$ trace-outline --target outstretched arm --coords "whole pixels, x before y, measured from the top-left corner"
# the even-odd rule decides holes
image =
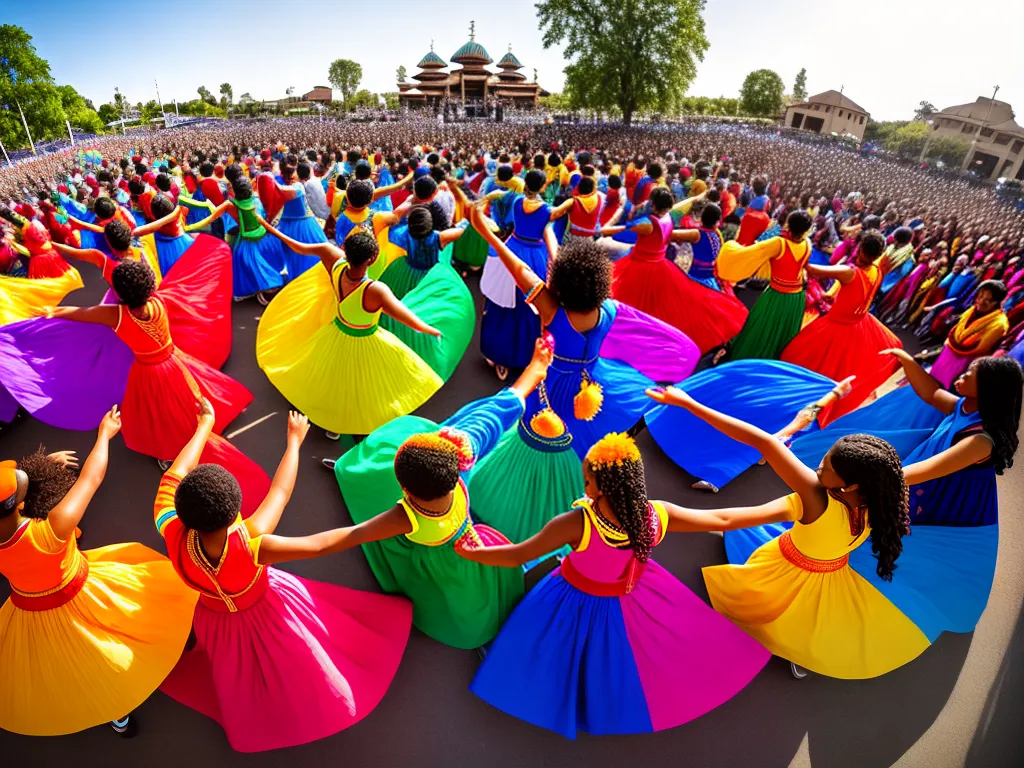
[[[81,249],[55,242],[51,243],[55,249],[64,256],[70,258],[80,260],[94,265],[102,269],[108,257],[102,252],[96,249]]]
[[[302,243],[293,239],[281,232],[263,218],[257,215],[256,218],[269,234],[277,237],[296,253],[309,256],[317,256],[328,270],[330,272],[337,261],[343,258],[343,252],[335,245],[327,242],[312,244]]]
[[[228,200],[217,206],[209,216],[191,225],[185,227],[189,232],[205,228],[209,226],[226,212],[229,207],[234,205]]]
[[[45,317],[65,319],[80,322],[105,325],[113,328],[117,326],[119,315],[119,305],[98,305],[97,306],[82,308],[67,306],[48,308],[45,313]]]
[[[362,544],[386,539],[412,532],[412,527],[406,514],[399,505],[358,525],[330,530],[303,537],[286,537],[274,535],[264,535],[260,545],[258,562],[264,565],[308,559],[347,550]]]
[[[470,223],[495,251],[502,262],[512,275],[519,289],[528,295],[538,283],[544,283],[539,277],[494,234],[486,224],[482,211],[476,206],[469,206],[469,213]]]
[[[904,467],[904,477],[909,486],[946,476],[989,459],[992,453],[993,443],[987,435],[977,434],[969,437],[940,453],[925,460]]]
[[[910,384],[918,396],[926,403],[947,415],[953,412],[958,401],[957,396],[943,389],[937,380],[932,377],[912,356],[903,349],[893,348],[879,353],[894,356],[899,361]]]
[[[199,460],[215,423],[215,416],[213,408],[209,401],[204,398],[200,406],[197,428],[189,442],[184,446],[175,459],[167,473],[176,477],[183,478],[199,464]]]
[[[696,229],[675,229],[671,232],[670,239],[673,242],[680,242],[695,243],[699,241],[700,237],[700,231]]]
[[[703,510],[686,508],[667,502],[662,502],[668,514],[668,532],[692,532],[725,531],[795,520],[793,507],[783,497],[758,506]]]
[[[376,188],[373,195],[372,200],[375,201],[400,190],[408,184],[412,179],[414,174],[409,172],[406,176],[392,184]]]
[[[519,567],[558,549],[567,544],[577,546],[583,534],[583,514],[579,508],[559,515],[547,523],[540,532],[519,544],[485,546],[476,538],[467,538],[467,547],[455,549],[461,556],[469,560],[491,566],[511,568]]]
[[[647,394],[658,403],[682,407],[728,437],[756,449],[785,483],[802,497],[805,510],[821,510],[823,501],[820,484],[815,472],[802,463],[784,444],[760,428],[716,411],[697,402],[688,394],[674,387],[649,389]]]
[[[104,417],[99,428],[96,441],[76,481],[69,492],[49,513],[48,519],[55,535],[62,540],[66,540],[73,535],[95,493],[103,481],[108,463],[108,448],[110,439],[117,434],[121,427],[120,414],[116,405]]]
[[[309,428],[308,417],[295,411],[289,411],[286,450],[279,464],[267,495],[255,512],[244,522],[249,533],[252,537],[273,533],[277,526],[293,491],[298,470],[299,450]]]
[[[457,227],[453,227],[440,232],[439,235],[440,246],[443,248],[449,244],[459,239],[465,231],[465,228]]]
[[[562,217],[569,213],[573,205],[573,198],[570,197],[558,206],[552,209],[550,215],[550,220],[553,221]]]
[[[855,277],[856,271],[853,267],[847,266],[833,266],[817,265],[808,263],[804,268],[810,277],[821,279],[836,279],[840,284],[845,285],[851,283]]]
[[[182,210],[180,206],[175,206],[171,213],[164,217],[134,229],[132,234],[136,237],[142,237],[158,231],[164,227],[175,222],[178,219],[182,217]]]
[[[68,215],[68,219],[69,223],[73,228],[83,230],[90,231],[94,233],[102,234],[104,232],[104,228],[92,223],[80,220],[73,216]]]
[[[437,337],[441,337],[441,332],[424,322],[395,296],[388,286],[378,281],[374,281],[365,292],[378,302],[381,309],[394,319],[418,332],[427,334]]]

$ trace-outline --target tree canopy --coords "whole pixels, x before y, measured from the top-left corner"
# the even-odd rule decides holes
[[[598,11],[592,5],[574,0],[541,0],[536,5],[545,48],[565,42],[565,57],[571,61],[565,68],[567,95],[573,105],[599,109],[617,109],[628,124],[639,109],[652,108],[667,112],[675,110],[696,73],[697,62],[702,60],[708,46],[702,14],[706,0],[615,0]]]
[[[806,100],[808,96],[806,81],[807,73],[806,68],[801,68],[795,79],[792,94],[792,96],[795,101],[802,102]]]
[[[401,83],[405,82],[407,74],[407,70],[404,65],[400,65],[397,69],[396,74],[397,78],[397,82]]]
[[[217,101],[213,94],[204,86],[198,86],[197,91],[200,98],[205,102],[213,106],[217,106]]]
[[[756,116],[768,117],[777,115],[780,111],[783,104],[784,84],[780,76],[771,70],[762,69],[751,72],[745,79],[741,89],[740,104],[744,112]]]
[[[935,106],[926,100],[920,102],[914,114],[914,120],[922,121],[927,120],[932,115],[938,112]]]
[[[233,96],[233,89],[231,85],[225,82],[220,85],[219,92],[221,95],[221,106],[227,107],[232,104]]]
[[[343,103],[347,110],[350,97],[358,90],[362,75],[362,66],[355,61],[344,59],[337,59],[331,63],[328,73],[328,79],[332,86],[342,93]]]

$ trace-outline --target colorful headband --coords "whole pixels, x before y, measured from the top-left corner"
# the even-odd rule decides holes
[[[444,427],[435,433],[421,433],[410,436],[402,445],[397,452],[396,457],[401,454],[403,450],[409,447],[415,447],[430,450],[449,451],[453,449],[458,458],[459,472],[465,472],[475,464],[470,438],[465,432],[449,427]]]
[[[626,461],[641,461],[641,456],[634,440],[625,433],[609,433],[591,447],[586,456],[587,460],[594,469],[600,469],[615,465],[620,466]]]

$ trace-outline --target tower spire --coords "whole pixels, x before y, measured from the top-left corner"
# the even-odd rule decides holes
[[[475,40],[475,21],[471,20],[470,27],[470,40],[473,41]]]

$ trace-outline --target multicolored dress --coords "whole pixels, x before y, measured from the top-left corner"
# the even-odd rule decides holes
[[[526,297],[515,284],[515,280],[496,254],[490,254],[484,266],[480,282],[480,289],[485,298],[480,339],[482,355],[493,363],[512,368],[524,368],[532,358],[535,342],[540,334],[540,318],[527,303]],[[543,281],[547,280],[548,252],[542,237],[551,217],[551,207],[541,199],[517,196],[513,204],[514,231],[507,242],[508,247]]]
[[[841,286],[831,310],[805,327],[783,350],[781,360],[814,371],[837,381],[856,375],[851,392],[825,409],[819,416],[820,423],[825,425],[858,407],[900,367],[896,357],[878,354],[886,349],[902,348],[902,341],[868,312],[882,277],[879,267],[873,264],[863,268],[857,267],[852,282]]]
[[[676,727],[703,715],[732,698],[756,676],[771,657],[767,651],[719,615],[655,561],[637,562],[624,531],[603,517],[587,499],[580,499],[573,505],[583,513],[584,533],[578,546],[522,600],[502,628],[472,682],[470,690],[495,707],[515,717],[574,739],[579,730],[593,735],[647,733]],[[669,520],[662,504],[650,502],[656,544],[663,540]]]
[[[754,305],[740,333],[731,343],[728,359],[735,360],[751,358],[778,359],[784,348],[801,330],[805,307],[804,270],[811,254],[811,246],[806,238],[798,243],[783,237],[775,237],[747,247],[740,246],[734,241],[724,244],[717,263],[719,276],[733,282],[752,276],[767,263],[770,267],[770,284]]]
[[[205,554],[197,531],[186,528],[174,510],[174,494],[181,478],[167,472],[162,478],[154,507],[155,521],[179,580],[199,594],[193,621],[197,646],[184,654],[160,688],[164,693],[220,723],[232,747],[239,752],[256,752],[304,744],[337,733],[365,718],[381,701],[396,674],[409,637],[412,609],[407,600],[304,579],[258,562],[262,536],[252,537],[240,515],[229,527],[223,553],[215,563]]]
[[[943,387],[950,389],[953,383],[969,366],[972,361],[993,351],[1009,330],[1009,323],[1005,313],[998,309],[978,318],[975,308],[972,306],[965,311],[947,337],[941,353],[932,366],[930,373]]]
[[[0,728],[23,735],[52,736],[73,733],[120,718],[137,708],[156,690],[175,665],[188,639],[197,595],[179,582],[166,558],[139,543],[117,544],[81,552],[74,536],[59,540],[47,519],[26,519],[10,539],[0,545],[0,573],[9,580],[12,594],[0,609],[0,673],[5,693],[0,699]]]
[[[891,583],[876,575],[877,560],[865,544],[871,532],[869,509],[854,509],[830,494],[826,511],[818,520],[806,525],[799,522],[803,512],[800,497],[794,493],[788,499],[793,524],[787,522],[727,533],[728,565],[705,567],[703,573],[712,605],[775,654],[819,674],[852,680],[880,676],[915,659],[944,631],[971,632],[985,607],[994,571],[997,537],[995,526],[960,528],[914,525],[911,535],[905,536]]]
[[[0,275],[0,326],[39,316],[47,307],[59,305],[69,293],[85,286],[77,269],[72,268],[56,278],[31,279],[26,277]]]
[[[475,309],[472,296],[465,283],[451,265],[452,252],[451,245],[441,250],[439,234],[435,231],[422,240],[417,240],[409,234],[407,224],[389,228],[387,236],[391,244],[398,251],[379,279],[418,316],[426,315],[434,318],[433,324],[441,331],[443,343],[434,337],[419,333],[387,315],[380,316],[381,326],[395,335],[427,363],[445,381],[451,376],[472,339],[475,322]]]
[[[363,550],[378,581],[385,592],[406,594],[413,602],[413,624],[427,635],[447,645],[465,649],[476,648],[490,641],[524,593],[524,576],[520,569],[494,569],[464,559],[456,551],[467,537],[476,537],[486,545],[509,543],[501,533],[474,521],[464,477],[455,488],[450,508],[441,515],[429,513],[405,498],[394,474],[394,458],[399,447],[413,434],[436,431],[441,425],[463,431],[469,436],[475,460],[481,461],[523,413],[523,401],[508,388],[491,397],[470,403],[440,425],[421,417],[403,416],[381,427],[341,457],[335,465],[336,477],[352,521],[358,524],[392,508],[398,498],[413,530],[407,534],[363,545]]]
[[[325,269],[310,270],[286,286],[266,308],[259,323],[256,342],[256,360],[273,385],[296,407],[322,428],[340,434],[368,434],[392,419],[415,411],[441,387],[444,382],[428,364],[393,334],[380,326],[381,309],[371,312],[364,308],[364,294],[372,281],[368,276],[350,294],[342,295],[340,281],[349,264],[339,259],[329,276]],[[447,343],[446,339],[429,338],[439,346]],[[415,291],[407,296],[407,306],[411,306]],[[442,350],[437,354],[443,359],[452,353]],[[424,322],[430,323],[433,318],[425,315]]]
[[[284,244],[277,238],[269,235],[255,217],[256,208],[254,198],[246,200],[233,199],[233,203],[238,212],[240,222],[238,235],[231,247],[232,259],[233,295],[235,299],[250,297],[261,291],[277,289],[284,285],[281,274],[286,258]]]
[[[498,445],[471,470],[469,485],[478,517],[518,543],[538,532],[547,522],[583,492],[581,462],[592,445],[610,432],[624,431],[634,426],[653,404],[644,391],[657,383],[687,378],[701,357],[693,342],[676,329],[626,305],[609,299],[600,307],[597,325],[585,332],[576,331],[564,309],[560,307],[546,328],[555,339],[554,359],[542,384],[527,398],[525,410],[517,424],[503,435]],[[596,385],[600,392],[599,410],[589,419],[577,418],[576,397]],[[540,424],[550,418],[565,428],[557,435]],[[519,489],[515,495],[508,493],[509,487]]]
[[[281,233],[301,243],[314,244],[327,242],[326,235],[307,205],[305,190],[301,183],[296,182],[288,187],[296,192],[296,196],[284,202],[277,227]],[[287,280],[291,281],[319,263],[319,257],[298,254],[285,245],[283,249],[284,259],[284,266],[287,273]]]

